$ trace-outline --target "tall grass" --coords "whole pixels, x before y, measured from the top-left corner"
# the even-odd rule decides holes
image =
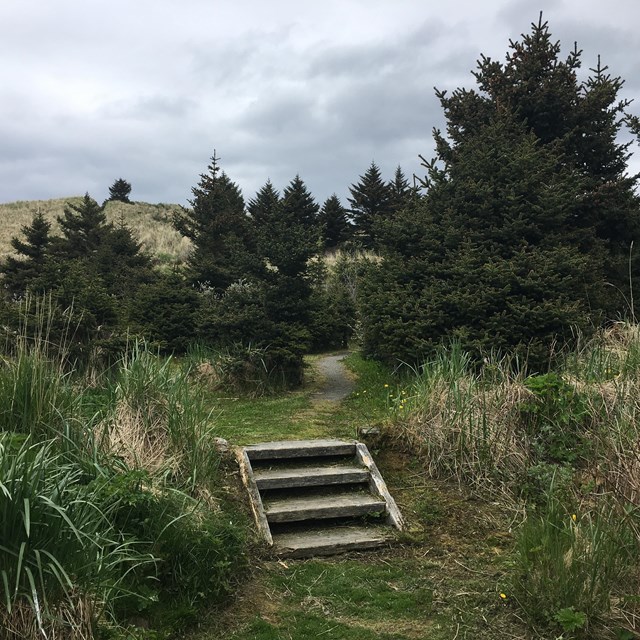
[[[525,522],[518,530],[512,594],[528,618],[535,623],[558,625],[560,631],[586,634],[611,611],[614,594],[619,598],[633,597],[640,585],[634,575],[640,550],[630,524],[629,514],[614,503],[607,501],[583,513],[563,502],[553,491],[548,491],[546,503],[541,511],[530,511]]]
[[[449,349],[441,349],[432,360],[424,364],[406,388],[406,395],[402,400],[402,411],[397,411],[390,432],[421,453],[432,475],[455,477],[459,481],[486,488],[498,486],[527,466],[529,457],[526,440],[517,423],[518,404],[530,394],[523,385],[522,375],[514,374],[506,362],[500,361],[490,362],[481,373],[476,370],[467,354],[455,344]]]
[[[112,369],[88,380],[85,373],[71,370],[63,348],[48,339],[46,300],[11,344],[0,364],[0,630],[0,638],[23,639],[91,640],[108,612],[115,616],[115,625],[142,611],[156,624],[170,629],[173,622],[164,622],[172,606],[192,619],[203,602],[215,602],[226,596],[234,583],[233,574],[242,564],[244,537],[242,522],[219,499],[219,456],[213,443],[214,420],[188,369],[169,359],[161,359],[137,342]]]
[[[95,610],[116,597],[127,568],[140,564],[146,560],[121,539],[109,521],[108,514],[97,509],[98,495],[96,485],[85,482],[85,469],[56,451],[52,442],[34,443],[30,437],[0,432],[0,556],[0,624],[6,635],[1,636],[27,639],[39,637],[91,637]]]
[[[418,452],[432,475],[451,477],[478,490],[500,496],[506,507],[516,507],[527,516],[516,534],[514,594],[524,614],[534,622],[555,626],[568,637],[598,637],[593,625],[605,618],[625,615],[635,622],[621,628],[634,628],[638,620],[637,592],[640,573],[640,328],[619,323],[566,357],[563,367],[540,376],[526,376],[520,364],[489,357],[479,368],[455,345],[442,350],[419,370],[394,409],[388,432]]]
[[[220,457],[214,446],[214,426],[211,409],[206,407],[204,396],[190,375],[190,369],[179,366],[172,358],[162,358],[149,351],[143,343],[134,343],[121,360],[114,377],[107,382],[110,409],[103,417],[102,427],[110,450],[123,458],[131,468],[142,468],[153,474],[169,473],[182,486],[191,490],[215,477]]]

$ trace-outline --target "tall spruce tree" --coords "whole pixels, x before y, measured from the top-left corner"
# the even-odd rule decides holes
[[[112,228],[107,220],[104,208],[86,193],[80,204],[67,203],[62,216],[57,218],[62,234],[62,238],[56,238],[55,247],[56,253],[65,259],[71,259],[88,256],[96,252],[104,242],[106,237],[110,232]]]
[[[190,202],[192,209],[186,209],[174,216],[173,225],[180,233],[192,241],[193,249],[188,261],[189,277],[193,282],[205,284],[220,292],[225,290],[230,284],[255,272],[259,263],[255,250],[255,242],[244,207],[244,200],[238,185],[231,181],[219,166],[218,159],[214,154],[207,168],[207,173],[201,174],[199,184],[192,189],[193,198]]]
[[[360,178],[359,182],[352,185],[349,189],[351,196],[348,200],[351,206],[350,211],[353,221],[356,238],[366,247],[373,247],[376,242],[373,229],[376,222],[387,217],[391,212],[391,193],[389,187],[382,179],[380,171],[376,164],[372,162],[368,169]]]
[[[318,217],[319,211],[319,207],[306,185],[299,175],[296,175],[289,185],[283,190],[282,207],[284,216],[294,218],[304,226],[316,233],[319,231],[319,222]]]
[[[426,195],[413,207],[381,226],[385,261],[371,267],[362,300],[365,350],[387,360],[424,360],[438,343],[454,337],[478,356],[491,350],[516,351],[528,358],[531,367],[544,367],[555,345],[573,339],[575,326],[586,332],[603,317],[604,310],[615,314],[622,309],[611,306],[608,283],[622,286],[620,268],[637,233],[638,203],[632,189],[634,182],[623,173],[626,145],[615,142],[623,107],[613,101],[620,81],[604,78],[601,68],[584,86],[576,78],[580,54],[575,50],[564,62],[559,59],[559,45],[551,41],[546,23],[538,22],[521,42],[511,43],[511,51],[504,66],[482,57],[476,77],[480,91],[459,89],[450,96],[439,92],[447,120],[447,137],[436,130],[437,159],[427,164]],[[591,152],[580,140],[589,139]]]
[[[415,195],[415,190],[410,185],[400,166],[398,166],[395,171],[393,180],[388,183],[388,186],[390,198],[390,211],[394,213],[401,210],[407,206],[412,197]]]
[[[270,220],[261,226],[258,234],[260,250],[269,267],[266,271],[264,282],[264,308],[272,330],[270,345],[277,357],[278,366],[289,384],[297,385],[302,382],[303,356],[310,346],[311,337],[308,327],[309,323],[311,287],[311,260],[321,249],[320,225],[318,219],[319,207],[301,178],[297,175],[284,190],[281,204],[273,213]]]
[[[300,176],[296,176],[284,190],[281,202],[277,208],[273,209],[259,231],[260,252],[279,273],[296,278],[305,273],[309,259],[319,251],[321,230],[318,217],[319,207]]]
[[[30,225],[23,226],[21,230],[24,240],[16,237],[11,239],[11,245],[15,251],[17,256],[8,256],[0,266],[0,271],[4,276],[2,282],[7,292],[11,295],[21,295],[34,287],[38,290],[37,281],[43,274],[51,240],[50,235],[51,223],[46,220],[41,212],[36,212],[33,217]]]
[[[81,203],[77,205],[70,203],[66,206],[63,215],[58,217],[62,235],[53,239],[51,244],[52,254],[58,263],[63,264],[71,260],[83,260],[87,268],[100,276],[111,293],[123,295],[140,280],[147,278],[152,259],[142,249],[141,243],[136,240],[128,226],[121,219],[116,226],[108,221],[103,207],[99,205],[86,193]]]
[[[592,298],[590,303],[612,315],[627,312],[625,296],[619,294],[629,289],[629,255],[631,244],[640,237],[640,201],[635,191],[637,179],[626,174],[630,143],[618,142],[618,134],[629,120],[626,110],[631,102],[617,98],[624,81],[610,75],[599,59],[585,82],[577,77],[582,63],[582,52],[576,47],[562,60],[560,43],[553,40],[548,25],[541,17],[519,41],[512,42],[504,64],[482,56],[474,73],[478,90],[457,89],[449,97],[445,91],[437,91],[447,119],[447,137],[437,130],[435,136],[439,156],[445,162],[455,162],[456,155],[481,127],[486,126],[501,112],[513,114],[542,145],[552,145],[558,154],[562,154],[561,165],[573,168],[584,181],[584,191],[580,196],[581,206],[575,217],[567,222],[567,234],[573,233],[576,226],[594,232],[585,234],[592,244],[581,245],[584,252],[606,252],[603,276],[612,286],[607,289],[608,295],[598,300]],[[640,265],[640,258],[634,258],[636,266]]]
[[[348,212],[342,205],[337,195],[333,194],[324,202],[319,215],[319,220],[324,236],[324,247],[327,249],[333,249],[347,241],[352,237],[353,229],[348,217]]]

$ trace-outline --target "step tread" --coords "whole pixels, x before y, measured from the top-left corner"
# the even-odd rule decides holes
[[[352,517],[364,515],[371,515],[385,511],[387,503],[382,499],[369,494],[359,493],[343,493],[330,495],[300,496],[273,499],[265,502],[265,513],[269,522],[289,522],[299,520],[322,518]]]
[[[299,466],[283,468],[254,469],[254,476],[259,489],[267,489],[310,486],[321,486],[331,484],[364,483],[369,479],[369,471],[364,467],[353,464],[347,465],[334,465],[325,466]]]
[[[330,555],[351,550],[370,549],[385,545],[395,538],[392,528],[388,527],[375,526],[363,527],[350,526],[348,527],[334,527],[330,529],[315,529],[274,535],[274,547],[277,554],[292,557],[307,557],[315,555]]]
[[[355,443],[336,439],[317,439],[319,440],[277,441],[260,443],[246,446],[245,450],[251,460],[309,457],[337,455],[354,455],[356,450]]]

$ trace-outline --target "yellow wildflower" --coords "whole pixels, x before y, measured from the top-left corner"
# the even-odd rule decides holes
[[[507,599],[507,595],[506,594],[501,592],[499,595],[501,599],[505,600]]]

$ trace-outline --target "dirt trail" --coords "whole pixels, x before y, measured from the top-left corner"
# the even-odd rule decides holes
[[[345,366],[341,361],[346,357],[347,353],[326,356],[318,361],[317,366],[319,372],[323,379],[322,389],[313,395],[314,401],[339,402],[351,393],[355,387],[355,381],[348,374]]]

